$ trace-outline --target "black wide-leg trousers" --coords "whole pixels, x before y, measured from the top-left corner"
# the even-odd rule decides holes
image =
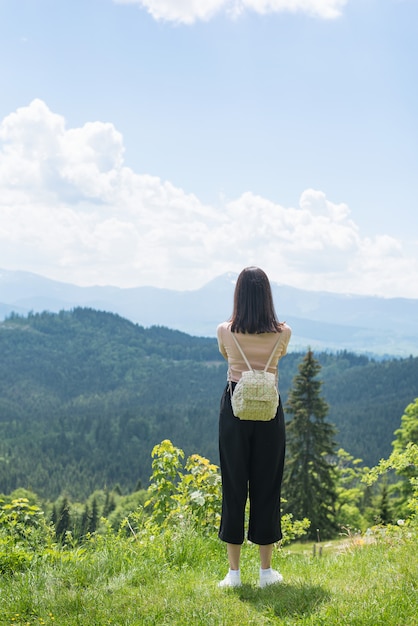
[[[229,384],[221,397],[219,428],[219,446],[222,483],[222,514],[219,535],[220,539],[231,544],[242,544],[244,540],[245,508],[248,496],[250,503],[248,531],[248,540],[259,545],[266,545],[277,542],[282,538],[280,502],[285,452],[285,428],[283,408],[280,401],[275,418],[267,422],[241,420],[233,415],[231,404]]]

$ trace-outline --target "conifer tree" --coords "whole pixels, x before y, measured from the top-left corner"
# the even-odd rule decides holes
[[[90,514],[90,509],[88,503],[86,503],[83,512],[81,519],[80,530],[80,537],[83,537],[88,533],[89,529],[89,524],[91,513]]]
[[[70,529],[70,523],[71,523],[69,502],[67,497],[64,497],[58,513],[56,525],[55,529],[56,537],[58,541],[63,541],[65,537],[65,533]]]
[[[321,396],[321,381],[316,378],[322,368],[310,349],[299,366],[299,373],[295,376],[285,409],[292,416],[286,426],[287,446],[283,485],[283,494],[286,501],[283,506],[284,512],[293,514],[295,519],[307,518],[312,522],[308,534],[311,539],[331,537],[336,531],[335,516],[336,488],[335,445],[334,439],[335,429],[333,425],[324,421],[330,407]]]
[[[98,504],[96,498],[94,497],[92,501],[91,512],[88,525],[88,532],[90,533],[94,533],[97,529],[99,522],[99,515]]]
[[[56,507],[54,502],[51,513],[51,521],[55,529],[57,522],[57,512]]]
[[[112,511],[116,508],[116,504],[115,499],[113,494],[108,491],[106,491],[105,503],[104,504],[103,511],[102,513],[103,517],[107,518]]]

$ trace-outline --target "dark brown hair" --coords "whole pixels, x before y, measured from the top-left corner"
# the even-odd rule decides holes
[[[239,275],[235,286],[233,312],[231,319],[231,331],[252,334],[268,332],[281,332],[283,325],[279,322],[275,312],[271,288],[269,280],[265,272],[261,269],[257,267],[252,266],[243,269]]]

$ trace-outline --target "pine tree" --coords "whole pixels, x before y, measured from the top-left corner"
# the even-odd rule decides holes
[[[67,497],[64,497],[58,513],[56,525],[55,529],[56,537],[58,541],[63,541],[65,537],[65,533],[70,529],[70,523],[71,523],[69,502]]]
[[[336,525],[334,516],[336,497],[336,471],[334,459],[336,454],[334,441],[335,429],[333,425],[325,421],[329,407],[321,395],[321,381],[316,378],[321,369],[319,362],[314,359],[313,352],[309,349],[298,369],[299,373],[295,376],[285,409],[287,413],[292,415],[286,426],[287,449],[283,485],[283,494],[286,501],[283,506],[284,512],[293,514],[295,519],[308,518],[312,523],[308,534],[311,539],[330,537],[336,532]]]
[[[56,507],[54,502],[51,513],[51,521],[55,529],[57,522],[57,512]]]
[[[81,519],[80,530],[80,537],[85,537],[88,532],[90,519],[91,515],[90,510],[88,503],[86,503],[84,509]]]
[[[106,491],[105,503],[104,504],[103,511],[102,513],[103,517],[107,518],[112,511],[116,508],[116,504],[115,499],[113,494],[108,491]]]
[[[98,504],[96,498],[94,497],[92,501],[91,512],[88,525],[88,532],[92,534],[96,531],[99,523],[99,515]]]

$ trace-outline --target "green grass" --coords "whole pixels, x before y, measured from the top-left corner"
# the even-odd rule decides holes
[[[215,536],[205,537],[189,529],[178,529],[141,541],[109,535],[92,540],[84,549],[52,550],[38,555],[20,571],[3,573],[0,579],[0,625],[117,626],[154,625],[184,626],[188,624],[200,626],[267,625],[271,624],[330,625],[410,626],[418,624],[418,607],[417,594],[418,569],[417,532],[404,531],[367,545],[350,538],[345,545],[333,543],[323,546],[322,557],[313,557],[312,543],[275,551],[273,565],[283,573],[285,583],[265,589],[258,589],[258,553],[256,545],[244,545],[242,555],[242,587],[238,589],[217,589],[217,583],[227,571],[225,547]]]

